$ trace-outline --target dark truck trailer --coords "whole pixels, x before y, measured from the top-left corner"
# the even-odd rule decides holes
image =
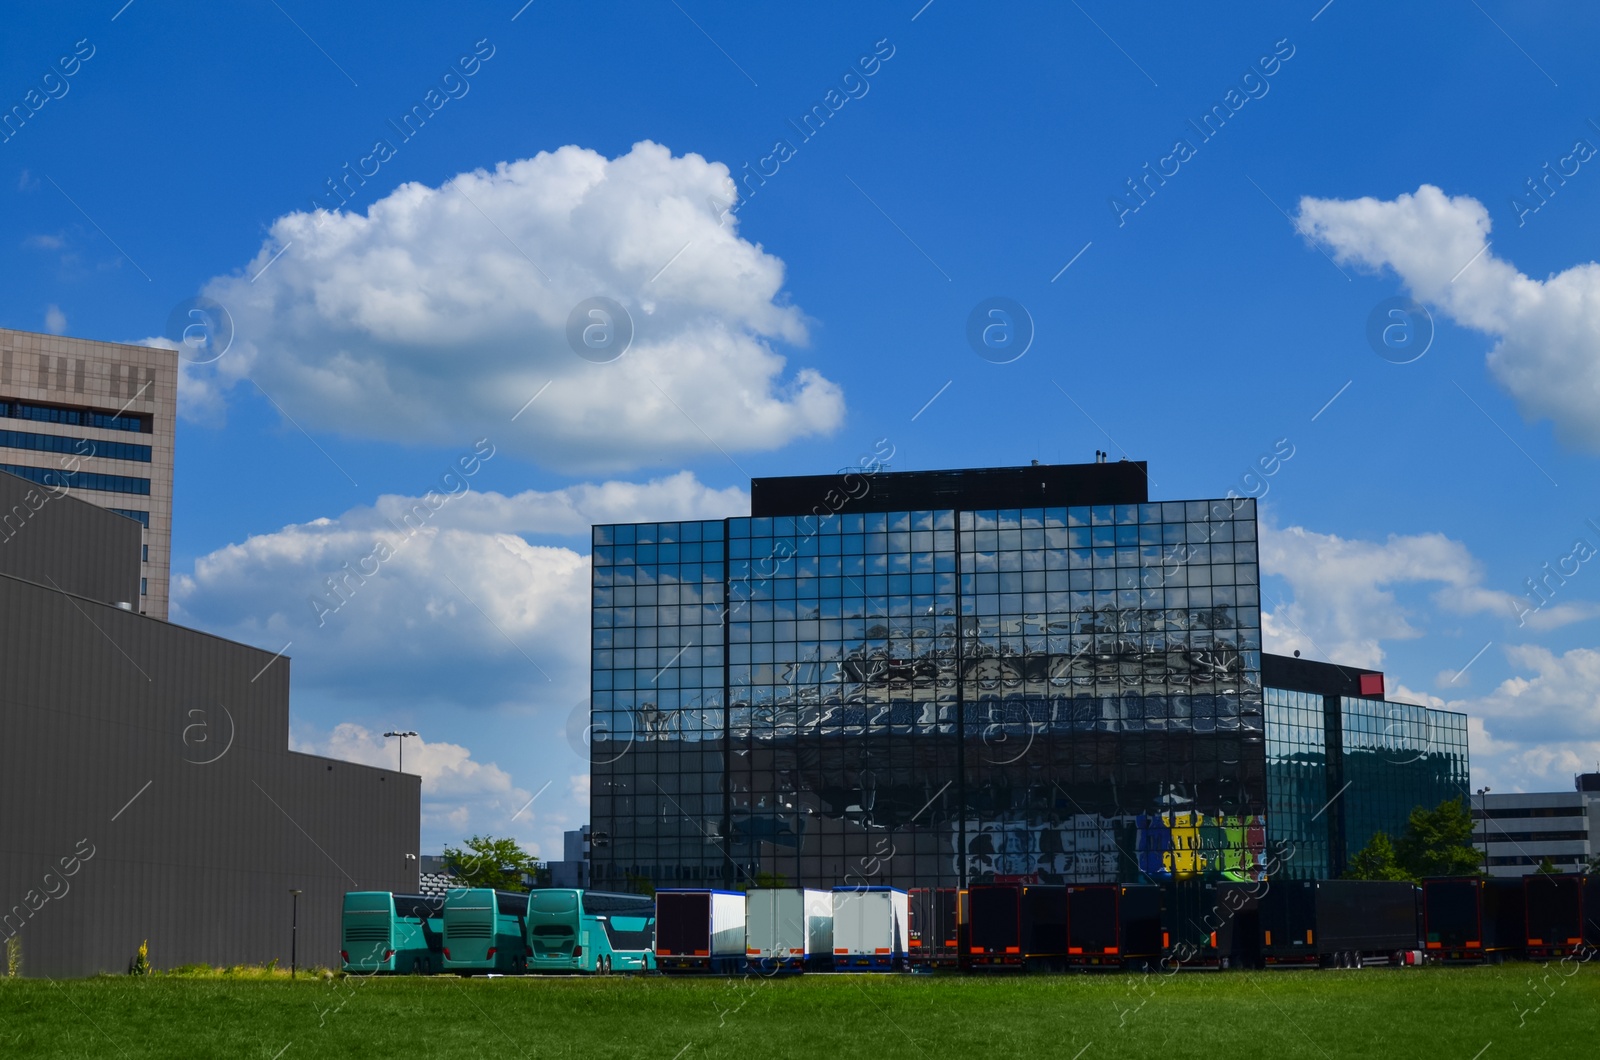
[[[1361,967],[1370,963],[1404,964],[1406,952],[1419,950],[1421,923],[1420,888],[1408,882],[1339,880],[1273,882],[1260,902],[1261,950],[1265,966]]]
[[[1259,959],[1259,894],[1267,890],[1267,883],[1217,882],[1184,879],[1161,886],[1161,952],[1163,968],[1224,969],[1238,967],[1254,967]]]
[[[1020,970],[1023,964],[1023,929],[1022,925],[1023,889],[1020,884],[982,884],[970,886],[967,893],[968,926],[967,950],[962,965],[975,970],[1009,969]]]
[[[962,892],[954,888],[920,888],[909,891],[910,910],[908,945],[911,966],[921,968],[953,968],[959,965],[963,918],[961,914]]]
[[[1088,884],[1067,886],[1067,962],[1069,967],[1086,970],[1129,968],[1139,970],[1154,967],[1161,957],[1161,889],[1155,885]]]
[[[1424,946],[1428,959],[1444,963],[1498,963],[1509,957],[1519,957],[1526,943],[1526,927],[1523,880],[1519,878],[1437,877],[1423,880]]]
[[[1522,877],[1526,915],[1526,955],[1529,960],[1545,960],[1569,956],[1585,946],[1600,947],[1600,875],[1573,873],[1551,875],[1535,873]]]
[[[1022,946],[1025,967],[1060,972],[1067,967],[1068,910],[1065,887],[1061,885],[1037,884],[1024,884],[1022,888],[1021,910]]]
[[[656,965],[662,972],[734,974],[742,970],[745,962],[745,895],[737,892],[701,889],[661,889],[656,891]]]

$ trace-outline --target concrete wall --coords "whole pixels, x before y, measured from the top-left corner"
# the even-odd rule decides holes
[[[138,608],[142,530],[139,523],[79,499],[61,485],[45,487],[0,470],[0,573],[107,603],[126,602]]]
[[[415,890],[419,826],[420,778],[287,751],[289,659],[13,578],[0,577],[0,937],[21,939],[25,974],[59,976],[125,971],[143,939],[157,967],[290,960],[290,888],[299,888],[299,957],[302,965],[337,963],[341,895],[353,889]]]

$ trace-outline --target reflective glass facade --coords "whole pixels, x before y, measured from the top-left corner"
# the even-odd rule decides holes
[[[670,882],[721,882],[727,879],[728,763],[725,635],[730,623],[726,607],[726,525],[717,521],[596,527],[593,554],[591,805],[595,863],[611,867],[611,875],[591,877],[595,887],[628,888],[630,873],[664,886]]]
[[[1467,722],[1465,714],[1382,700],[1341,697],[1343,784],[1349,784],[1341,798],[1345,848],[1351,856],[1360,851],[1377,831],[1385,831],[1394,839],[1403,833],[1411,810],[1419,806],[1432,808],[1449,799],[1468,796],[1470,785]]]
[[[1470,777],[1466,715],[1376,698],[1316,694],[1270,687],[1265,690],[1268,811],[1268,838],[1275,849],[1294,852],[1280,859],[1283,874],[1295,879],[1342,876],[1349,858],[1361,850],[1378,830],[1397,840],[1404,833],[1413,807],[1433,808],[1443,801],[1468,794]]]
[[[1249,878],[1265,863],[1267,785],[1254,501],[1227,500],[981,510],[939,509],[595,527],[594,534],[592,813],[594,887],[780,880],[789,885],[953,886],[992,876],[1072,882],[1153,879],[1197,873]]]
[[[1279,857],[1283,872],[1293,878],[1327,878],[1329,862],[1329,829],[1324,810],[1337,787],[1330,791],[1325,728],[1324,696],[1269,687],[1265,691],[1268,838],[1275,850],[1293,850],[1292,856]]]

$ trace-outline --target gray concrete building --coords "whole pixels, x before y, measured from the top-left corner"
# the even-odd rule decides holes
[[[130,600],[135,611],[165,620],[168,608],[178,353],[171,350],[4,329],[0,329],[0,469],[53,489],[65,489],[87,501],[139,522],[144,529],[137,595]],[[0,510],[0,538],[9,538],[19,524],[17,510]]]
[[[0,543],[0,880],[0,938],[21,946],[22,974],[58,977],[126,971],[143,941],[156,968],[199,962],[220,965],[291,960],[291,916],[298,910],[297,955],[301,966],[338,964],[341,898],[347,890],[416,891],[420,810],[419,777],[288,751],[290,659],[136,613],[127,597],[140,576],[141,527],[82,500],[83,490],[53,494],[39,484],[0,471],[0,510],[27,515]]]
[[[561,860],[552,860],[547,863],[550,873],[550,886],[566,888],[589,888],[590,825],[582,825],[579,829],[563,831],[563,856]]]
[[[1487,855],[1490,876],[1521,876],[1536,872],[1545,859],[1562,872],[1584,871],[1596,854],[1600,854],[1600,774],[1590,773],[1575,777],[1575,790],[1568,792],[1490,793],[1472,795],[1472,813],[1475,823],[1474,839]]]

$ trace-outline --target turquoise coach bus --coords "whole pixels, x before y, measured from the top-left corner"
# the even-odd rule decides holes
[[[442,959],[442,898],[389,892],[348,892],[344,897],[341,921],[341,957],[343,971],[354,974],[431,974],[440,970]]]
[[[567,889],[538,889],[530,894],[527,913],[528,940],[531,954],[527,967],[533,971],[608,974],[614,971],[642,972],[654,969],[655,912],[653,899],[645,896]]]
[[[529,896],[525,893],[504,892],[485,888],[453,888],[448,891],[443,904],[442,969],[464,975],[493,972],[505,974],[526,972],[528,965],[526,922]]]

